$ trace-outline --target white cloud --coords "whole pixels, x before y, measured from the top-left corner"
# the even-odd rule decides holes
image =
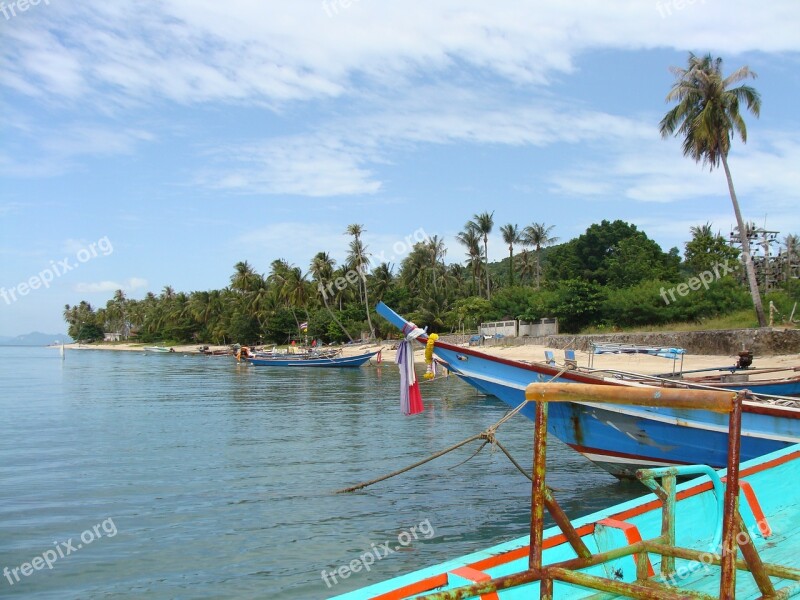
[[[73,291],[80,293],[105,293],[114,292],[120,289],[127,293],[140,289],[146,288],[148,284],[147,279],[133,277],[121,282],[109,281],[109,280],[97,282],[86,282],[78,283],[73,286]]]
[[[32,127],[7,145],[5,150],[0,150],[0,175],[28,178],[57,176],[64,173],[75,167],[78,160],[83,157],[105,157],[131,154],[142,142],[152,142],[156,136],[148,131],[134,128],[122,128],[106,125],[83,123],[68,125],[56,130],[41,125]]]
[[[711,48],[726,55],[752,50],[771,52],[798,51],[800,42],[791,24],[800,21],[800,7],[792,0],[759,4],[738,0],[710,0],[693,3],[665,18],[658,6],[673,5],[672,1],[642,2],[628,0],[588,3],[576,0],[553,3],[486,2],[482,0],[443,0],[434,3],[416,0],[399,3],[363,1],[328,17],[322,2],[293,3],[259,0],[167,0],[160,2],[113,4],[98,0],[41,7],[32,18],[16,19],[6,32],[9,42],[3,45],[4,73],[0,82],[22,93],[44,98],[103,100],[120,105],[162,98],[185,104],[210,101],[243,102],[274,106],[285,101],[359,94],[358,78],[389,90],[421,73],[454,71],[465,65],[519,84],[546,84],[555,74],[572,72],[574,56],[594,49]]]

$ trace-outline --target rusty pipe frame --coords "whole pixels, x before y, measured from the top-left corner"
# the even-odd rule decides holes
[[[538,402],[590,402],[658,407],[664,407],[705,410],[722,413],[732,413],[737,397],[736,392],[709,390],[693,390],[649,387],[649,386],[633,387],[570,383],[531,383],[526,388],[526,400]]]
[[[670,546],[654,540],[645,540],[643,544],[646,552],[663,555],[668,554],[677,558],[696,562],[703,565],[707,564],[717,566],[721,566],[721,557],[715,554],[686,548]],[[772,563],[762,563],[766,574],[773,577],[800,582],[800,569]],[[741,571],[751,571],[746,560],[736,559],[736,568]]]
[[[736,394],[729,420],[729,437],[727,463],[727,477],[723,507],[723,526],[722,555],[719,598],[735,598],[737,546],[736,539],[739,530],[737,518],[739,514],[738,504],[739,498],[739,467],[741,442],[742,401],[745,395],[750,393],[745,391]]]
[[[739,531],[738,497],[739,493],[739,464],[741,440],[742,401],[750,392],[733,393],[720,391],[664,389],[636,387],[628,388],[581,384],[533,383],[526,388],[526,400],[536,401],[533,459],[529,569],[519,573],[420,597],[429,600],[454,600],[481,595],[525,584],[544,580],[540,590],[540,598],[548,598],[552,593],[554,579],[579,584],[586,582],[594,589],[644,594],[636,597],[651,598],[711,597],[681,590],[679,594],[672,590],[644,582],[635,584],[612,581],[569,570],[603,563],[618,557],[646,552],[647,542],[643,541],[610,551],[577,558],[546,566],[542,565],[544,514],[545,504],[556,504],[545,484],[548,402],[593,402],[706,410],[730,414],[727,483],[724,501],[723,524],[723,546],[721,559],[720,598],[734,598],[737,563],[736,535]],[[663,537],[670,538],[669,531],[663,531],[662,537],[650,543],[663,549],[663,555],[671,555],[680,550],[672,544],[663,544]],[[571,523],[566,522],[567,530],[575,531]],[[556,518],[559,522],[564,515],[561,511]],[[755,567],[765,569],[764,564]],[[666,493],[674,493],[674,488]]]
[[[537,402],[536,406],[533,451],[533,476],[531,486],[531,509],[530,532],[529,569],[537,574],[541,570],[542,564],[544,516],[547,434],[548,406],[547,402]]]

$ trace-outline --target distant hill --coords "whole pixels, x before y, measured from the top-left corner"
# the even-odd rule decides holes
[[[67,334],[47,334],[39,332],[34,332],[14,337],[4,336],[0,336],[0,346],[46,346],[57,342],[70,343],[73,341]]]

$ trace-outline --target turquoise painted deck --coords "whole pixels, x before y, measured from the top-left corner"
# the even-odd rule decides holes
[[[744,492],[740,494],[740,512],[763,561],[800,569],[800,444],[741,464],[741,477],[752,489],[758,505],[752,505]],[[525,536],[500,545],[337,597],[341,600],[376,598],[412,598],[423,594],[467,585],[474,582],[452,573],[460,568],[466,576],[480,577],[479,573],[462,569],[468,567],[494,578],[526,570],[528,540]],[[658,537],[661,529],[661,505],[654,495],[648,494],[640,498],[590,515],[572,522],[592,552],[605,551],[629,544],[622,530],[612,524],[601,524],[606,518],[635,525],[643,540]],[[715,528],[721,519],[708,476],[679,485],[676,513],[676,541],[678,546],[703,551],[712,551]],[[717,595],[719,588],[719,568],[709,565],[677,559],[674,583],[682,589]],[[635,558],[628,556],[582,572],[629,581],[635,581]],[[554,527],[545,531],[544,565],[576,557],[569,544],[558,539],[560,531]],[[621,597],[555,582],[554,598],[616,598]],[[762,597],[751,575],[747,571],[737,571],[736,600]],[[501,600],[538,598],[538,582],[498,593]],[[794,582],[772,578],[775,588],[793,587],[792,597],[800,597],[800,585]],[[753,508],[762,512],[772,533],[766,539],[761,533]],[[650,554],[654,572],[659,573],[660,557]],[[430,580],[412,592],[401,592],[402,588]]]

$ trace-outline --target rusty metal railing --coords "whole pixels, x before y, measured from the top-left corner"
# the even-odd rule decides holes
[[[719,598],[735,598],[736,569],[749,570],[764,598],[784,598],[787,590],[775,591],[769,575],[800,581],[800,570],[763,563],[750,537],[737,535],[746,531],[738,509],[742,403],[748,392],[736,392],[635,387],[630,388],[570,383],[533,383],[526,388],[526,400],[536,402],[530,532],[530,550],[527,570],[475,584],[418,597],[427,600],[453,600],[473,597],[539,581],[541,600],[552,600],[554,583],[558,581],[632,598],[655,598],[667,600],[687,597],[712,598],[717,596],[673,588],[665,582],[649,579],[647,553],[660,554],[662,558],[661,573],[663,578],[673,571],[675,558],[695,560],[709,553],[675,546],[675,491],[677,470],[643,470],[639,475],[662,501],[662,530],[660,536],[603,552],[591,553],[546,485],[546,465],[548,402],[586,402],[714,411],[729,415],[729,433],[727,481],[722,501],[721,556],[711,556],[709,563],[721,566]],[[545,507],[546,507],[578,557],[547,565],[542,563]],[[624,582],[584,573],[579,570],[631,555],[637,560],[637,575],[635,582]],[[737,549],[741,549],[744,560],[737,560]],[[656,476],[663,477],[661,486],[653,481]]]

